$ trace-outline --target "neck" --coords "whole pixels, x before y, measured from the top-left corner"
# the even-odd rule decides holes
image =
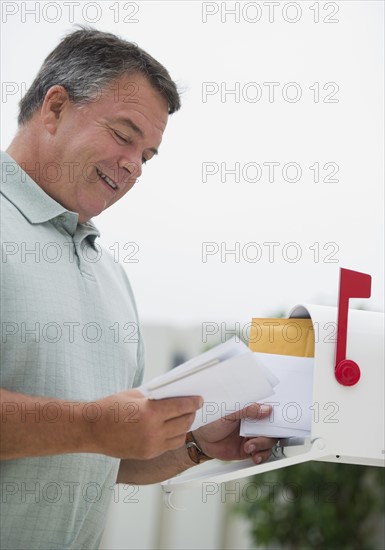
[[[44,160],[40,154],[39,139],[33,122],[30,122],[21,127],[8,147],[6,151],[15,161],[37,184],[41,186],[41,167],[43,166]]]

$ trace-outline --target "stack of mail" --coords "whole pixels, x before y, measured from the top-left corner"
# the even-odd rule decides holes
[[[204,405],[197,413],[191,429],[195,429],[237,411],[252,403],[269,403],[272,407],[272,414],[266,419],[256,420],[246,419],[241,421],[241,435],[249,437],[262,435],[281,438],[294,437],[305,437],[310,434],[314,347],[314,335],[311,320],[305,319],[253,319],[251,328],[249,348],[235,337],[223,344],[216,347],[156,378],[138,388],[142,393],[152,399],[197,395],[203,396]]]
[[[303,438],[310,435],[312,416],[313,377],[314,357],[314,332],[311,319],[253,319],[250,332],[249,346],[262,366],[268,369],[278,378],[279,382],[274,388],[273,394],[261,402],[271,404],[273,410],[269,417],[258,421],[248,420],[243,420],[241,424],[241,436],[255,436],[262,435],[280,438],[295,437]]]
[[[265,399],[273,393],[273,385],[279,381],[258,362],[254,354],[245,344],[234,337],[230,340],[198,356],[141,386],[139,390],[145,395],[153,399],[195,395],[203,396],[204,402],[203,407],[197,412],[196,417],[191,429],[195,429],[204,424],[208,424],[229,414],[242,409],[248,404]]]

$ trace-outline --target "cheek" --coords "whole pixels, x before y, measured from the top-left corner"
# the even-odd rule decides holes
[[[66,127],[64,131],[65,133],[65,138],[68,145],[76,154],[76,152],[81,156],[90,156],[96,152],[102,153],[110,146],[110,139],[101,132],[99,128],[91,128],[89,124],[81,123],[81,121],[77,121],[77,123]]]
[[[70,162],[74,162],[77,172],[93,180],[96,178],[95,165],[105,164],[112,167],[116,165],[116,160],[114,160],[113,154],[104,144],[102,140],[93,138],[85,140],[87,138],[83,138],[72,140],[70,147],[67,151],[67,155],[72,158],[66,159]]]
[[[56,157],[61,159],[70,165],[77,174],[91,173],[91,166],[98,164],[103,163],[113,169],[116,165],[118,152],[116,143],[110,134],[105,130],[98,127],[93,127],[89,122],[86,126],[84,121],[77,120],[71,121],[62,126],[60,134],[57,140],[57,144]]]

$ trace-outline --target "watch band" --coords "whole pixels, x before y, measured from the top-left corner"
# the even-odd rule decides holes
[[[198,445],[191,431],[186,434],[185,445],[187,449],[190,458],[195,464],[199,464],[212,459],[212,458],[205,454],[202,450]]]

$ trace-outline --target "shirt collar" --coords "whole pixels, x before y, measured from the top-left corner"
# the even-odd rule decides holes
[[[88,221],[82,224],[78,224],[78,214],[67,210],[46,193],[43,190],[7,153],[1,151],[1,173],[0,188],[1,192],[21,213],[31,224],[38,224],[50,221],[56,226],[62,226],[72,237],[77,232],[82,234],[82,238],[89,237],[90,242],[94,244],[95,239],[100,236],[100,232],[92,222]]]

